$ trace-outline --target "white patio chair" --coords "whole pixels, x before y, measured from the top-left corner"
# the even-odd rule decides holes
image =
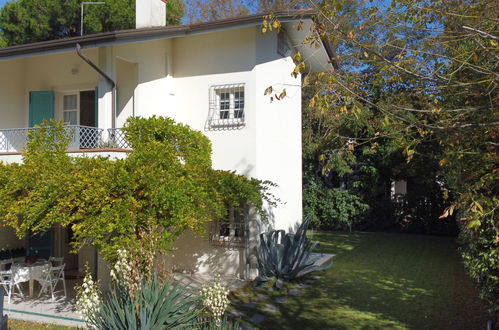
[[[14,278],[14,273],[15,269],[13,266],[10,270],[4,271],[0,271],[0,284],[3,288],[7,294],[7,300],[9,304],[13,293],[15,288],[17,288],[22,298],[24,296],[21,289],[19,285],[19,283],[15,283]]]
[[[6,269],[7,271],[6,266],[13,263],[13,259],[2,259],[4,260],[0,260],[0,271],[5,271]]]
[[[60,266],[64,264],[64,258],[62,257],[53,257],[51,256],[48,260],[49,263],[54,267]]]
[[[54,295],[56,291],[55,290],[59,282],[62,282],[63,285],[64,297],[67,297],[64,272],[65,264],[58,266],[54,267],[48,264],[44,272],[44,278],[42,281],[42,287],[38,296],[39,298],[46,290],[50,290],[51,295],[53,302],[55,299]]]

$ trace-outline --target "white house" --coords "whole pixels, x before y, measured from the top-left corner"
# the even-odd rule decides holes
[[[167,116],[203,132],[212,142],[214,168],[233,171],[251,177],[272,181],[278,185],[273,192],[283,203],[270,210],[273,227],[287,229],[293,228],[302,219],[301,130],[301,76],[294,78],[291,74],[295,65],[291,57],[298,49],[306,60],[308,71],[332,70],[330,50],[326,41],[312,47],[301,43],[311,33],[314,11],[293,11],[277,13],[283,27],[282,32],[261,33],[263,14],[188,25],[165,26],[164,3],[160,0],[139,0],[137,4],[137,28],[10,47],[0,49],[0,162],[21,162],[27,131],[45,118],[65,119],[74,138],[69,152],[76,156],[101,154],[124,158],[130,151],[119,130],[129,116]],[[250,234],[246,234],[248,226],[244,219],[235,219],[234,226],[241,225],[240,229],[214,226],[207,237],[193,237],[191,233],[179,239],[169,261],[176,269],[201,272],[219,271],[223,273],[247,275],[248,248],[255,237],[255,218]],[[40,255],[64,256],[68,268],[81,269],[88,261],[93,271],[105,278],[107,271],[92,247],[82,249],[78,255],[68,254],[69,231],[57,228],[43,236],[17,240],[10,229],[0,226],[0,248],[17,248],[36,249]],[[271,102],[264,92],[271,85],[276,92],[286,89],[287,96],[280,101]],[[304,27],[299,30],[294,26],[301,21]]]

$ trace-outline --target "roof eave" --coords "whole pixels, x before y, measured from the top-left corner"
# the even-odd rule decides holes
[[[120,42],[129,42],[155,38],[171,38],[189,34],[205,33],[217,30],[261,24],[262,20],[270,13],[261,13],[247,16],[231,18],[215,21],[183,25],[151,28],[135,29],[107,32],[90,35],[53,40],[0,48],[0,60],[20,57],[37,55],[59,51],[63,51],[73,49],[78,44],[85,48],[94,47]],[[272,13],[274,16],[284,21],[288,21],[295,20],[299,18],[312,18],[317,12],[313,10],[290,10]]]

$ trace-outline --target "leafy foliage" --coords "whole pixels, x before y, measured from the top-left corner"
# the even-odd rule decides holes
[[[327,0],[308,2],[318,11],[316,29],[306,41],[313,47],[324,37],[330,41],[336,52],[333,62],[337,68],[304,79],[303,83],[314,88],[308,105],[316,110],[315,114],[327,114],[329,118],[314,118],[314,130],[318,139],[312,140],[318,152],[314,161],[319,163],[323,174],[336,171],[342,176],[355,162],[362,165],[362,158],[372,151],[380,156],[390,154],[378,151],[390,145],[410,163],[420,158],[420,165],[430,165],[429,179],[438,183],[439,188],[430,184],[428,191],[436,191],[439,195],[428,205],[423,184],[415,188],[421,191],[415,196],[409,196],[414,202],[406,205],[398,221],[407,228],[430,228],[443,219],[451,224],[455,216],[460,224],[460,235],[466,265],[488,304],[490,313],[498,320],[497,287],[497,264],[493,261],[498,249],[499,228],[496,215],[498,207],[497,135],[499,123],[496,109],[499,101],[497,68],[499,45],[496,2],[469,0],[394,0],[387,2],[369,2],[357,0]],[[367,162],[382,185],[395,176],[404,176],[411,171],[410,166],[399,173],[386,173],[383,167]],[[295,73],[304,71],[307,60],[297,53]],[[429,219],[422,219],[425,204],[429,206]],[[441,210],[441,219],[434,221],[437,210]],[[422,170],[415,179],[426,179]],[[371,207],[372,212],[383,207]]]
[[[116,282],[108,297],[103,303],[100,308],[89,322],[90,326],[96,329],[141,329],[145,330],[154,329],[175,329],[179,327],[193,327],[196,323],[199,312],[196,308],[199,303],[198,297],[194,296],[189,292],[189,288],[184,283],[168,281],[162,285],[154,275],[151,279],[141,284],[140,288],[135,297],[131,296],[127,287]]]
[[[275,279],[276,281],[275,286],[280,289],[284,281],[288,281],[302,276],[312,271],[323,270],[332,266],[332,260],[322,265],[314,265],[322,256],[318,255],[313,256],[312,252],[319,242],[311,242],[306,235],[310,220],[306,218],[299,227],[295,234],[287,233],[283,230],[272,230],[268,232],[260,234],[260,241],[257,250],[257,255],[259,275],[255,282],[259,283]]]
[[[307,1],[303,0],[260,0],[256,1],[252,0],[186,0],[186,6],[187,18],[189,22],[202,22],[234,17],[257,13],[276,11],[283,11],[290,9],[308,8],[311,4]]]
[[[305,216],[311,219],[311,225],[315,228],[326,230],[338,230],[351,229],[355,222],[358,222],[360,218],[369,208],[368,204],[363,203],[360,197],[349,190],[334,188],[329,188],[320,182],[314,180],[308,183],[303,192],[304,212]]]
[[[0,10],[0,35],[8,46],[69,37],[80,35],[80,1],[72,0],[67,1],[59,0],[20,0],[7,2]],[[115,0],[107,2],[103,5],[89,5],[85,7],[84,26],[84,33],[88,34],[134,28],[135,24],[135,0]],[[186,8],[182,0],[171,0],[167,2],[167,15],[166,20],[167,24],[180,24]]]
[[[201,133],[166,118],[154,117],[149,119],[139,118],[130,118],[125,126],[126,137],[134,149],[125,159],[112,161],[106,158],[72,158],[65,153],[68,143],[62,124],[55,122],[46,123],[36,130],[29,142],[23,165],[0,165],[0,217],[5,225],[15,228],[19,237],[23,237],[27,231],[44,232],[54,224],[71,227],[74,233],[73,248],[77,250],[86,244],[94,245],[105,259],[114,263],[121,249],[129,251],[135,267],[146,277],[150,275],[157,251],[168,251],[174,239],[187,230],[204,232],[206,222],[224,217],[227,213],[229,205],[253,204],[262,215],[262,199],[273,203],[264,182],[237,175],[231,172],[216,171],[211,168],[211,142]]]

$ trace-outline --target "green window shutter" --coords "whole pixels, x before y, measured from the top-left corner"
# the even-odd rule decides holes
[[[51,91],[31,91],[29,94],[29,127],[41,124],[45,120],[54,119],[54,93]]]

